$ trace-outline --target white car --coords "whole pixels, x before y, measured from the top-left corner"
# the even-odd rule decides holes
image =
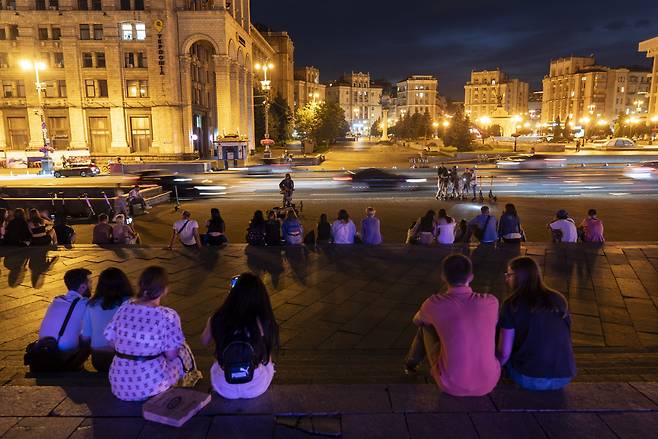
[[[658,180],[658,161],[654,161],[650,162],[645,162],[637,164],[633,164],[625,169],[624,174],[627,177],[637,180]]]
[[[625,138],[613,138],[607,141],[603,144],[603,148],[606,149],[629,148],[633,148],[637,145],[631,139]]]

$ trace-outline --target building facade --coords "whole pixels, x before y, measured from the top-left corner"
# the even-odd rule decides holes
[[[646,52],[646,56],[649,58],[653,58],[653,63],[650,88],[648,94],[648,113],[652,122],[654,121],[654,118],[658,119],[658,36],[651,39],[643,41],[639,43],[639,51]]]
[[[320,83],[320,73],[318,68],[308,66],[295,70],[294,91],[294,106],[295,110],[299,108],[303,107],[309,103],[323,102],[326,98],[326,86]]]
[[[464,110],[471,120],[476,120],[482,117],[491,115],[500,107],[510,115],[522,115],[528,112],[528,83],[515,79],[510,79],[507,74],[499,69],[487,71],[471,71],[471,80],[465,84],[465,91]]]
[[[253,148],[253,107],[252,32],[249,0],[3,0],[0,12],[0,79],[3,85],[3,94],[0,100],[0,150],[34,150],[44,145],[38,108],[43,108],[49,135],[55,149],[86,149],[94,156],[170,156],[197,155],[203,158],[213,156],[215,140],[227,135],[237,135],[248,139]],[[44,91],[40,97],[37,92],[34,71],[22,71],[20,61],[25,58],[45,63],[46,68],[39,72]]]
[[[549,73],[543,80],[542,123],[549,123],[559,119],[563,122],[567,119],[577,122],[598,120],[611,122],[620,115],[646,113],[648,104],[647,96],[650,88],[650,71],[639,68],[613,68],[597,65],[594,57],[570,57],[551,61]]]
[[[273,50],[272,63],[275,65],[271,72],[271,82],[272,90],[274,95],[281,95],[286,101],[291,109],[293,109],[294,93],[294,45],[290,37],[287,32],[262,31],[261,34]]]
[[[417,113],[423,114],[428,112],[432,120],[435,120],[439,112],[437,104],[438,90],[438,80],[430,75],[413,75],[399,82],[396,85],[397,90],[395,102],[395,116],[400,117]]]
[[[351,133],[359,135],[365,135],[369,134],[372,124],[380,118],[382,114],[381,98],[382,96],[382,88],[373,84],[370,79],[369,73],[353,72],[345,75],[337,81],[330,83],[326,88],[326,100],[329,102],[337,102],[344,111],[346,119],[350,127]]]

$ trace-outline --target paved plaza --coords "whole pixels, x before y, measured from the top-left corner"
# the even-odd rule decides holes
[[[169,251],[156,248],[77,246],[72,249],[1,249],[0,282],[0,400],[0,433],[10,437],[39,437],[47,430],[50,437],[103,437],[104,433],[123,437],[168,436],[177,432],[192,437],[273,437],[302,437],[313,429],[346,437],[499,437],[503,433],[517,437],[651,437],[658,423],[658,243],[607,243],[604,247],[529,243],[522,246],[420,247],[385,245],[380,247],[352,246],[261,248],[233,245],[214,251]],[[212,361],[212,351],[200,345],[199,336],[208,318],[226,296],[230,277],[248,269],[261,274],[269,290],[276,317],[280,322],[282,347],[276,359],[277,370],[273,390],[251,402],[227,402],[216,396],[210,406],[179,431],[142,421],[138,404],[121,403],[111,396],[106,378],[95,373],[89,363],[83,373],[31,376],[22,364],[24,346],[36,337],[41,318],[53,297],[64,292],[63,273],[70,268],[86,267],[96,276],[105,268],[118,266],[135,282],[141,270],[153,263],[167,268],[173,286],[164,303],[179,311],[186,337],[196,354],[199,366],[206,375]],[[454,251],[470,254],[475,266],[474,290],[506,297],[503,274],[508,260],[520,254],[531,255],[542,265],[547,283],[568,296],[573,322],[573,336],[578,369],[577,381],[564,392],[538,394],[516,390],[504,379],[488,397],[459,399],[441,395],[424,369],[416,377],[402,374],[402,360],[415,330],[410,320],[423,299],[442,287],[438,273],[439,260]],[[211,388],[207,376],[196,387],[202,391]]]

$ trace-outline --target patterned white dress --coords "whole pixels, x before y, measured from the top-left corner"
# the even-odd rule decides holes
[[[161,354],[167,351],[181,348],[185,342],[178,313],[167,307],[151,307],[130,302],[126,302],[118,309],[113,318],[104,331],[105,338],[114,345],[116,352],[136,356],[149,356]],[[109,378],[113,394],[119,399],[127,401],[140,401],[163,392],[175,384],[184,374],[182,362],[179,358],[169,361],[161,355],[153,360],[139,361],[114,357],[109,373]]]

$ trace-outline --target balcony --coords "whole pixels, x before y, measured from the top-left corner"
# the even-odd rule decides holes
[[[186,11],[198,11],[221,10],[225,10],[231,8],[231,0],[188,0],[183,8],[179,8],[179,10]]]

